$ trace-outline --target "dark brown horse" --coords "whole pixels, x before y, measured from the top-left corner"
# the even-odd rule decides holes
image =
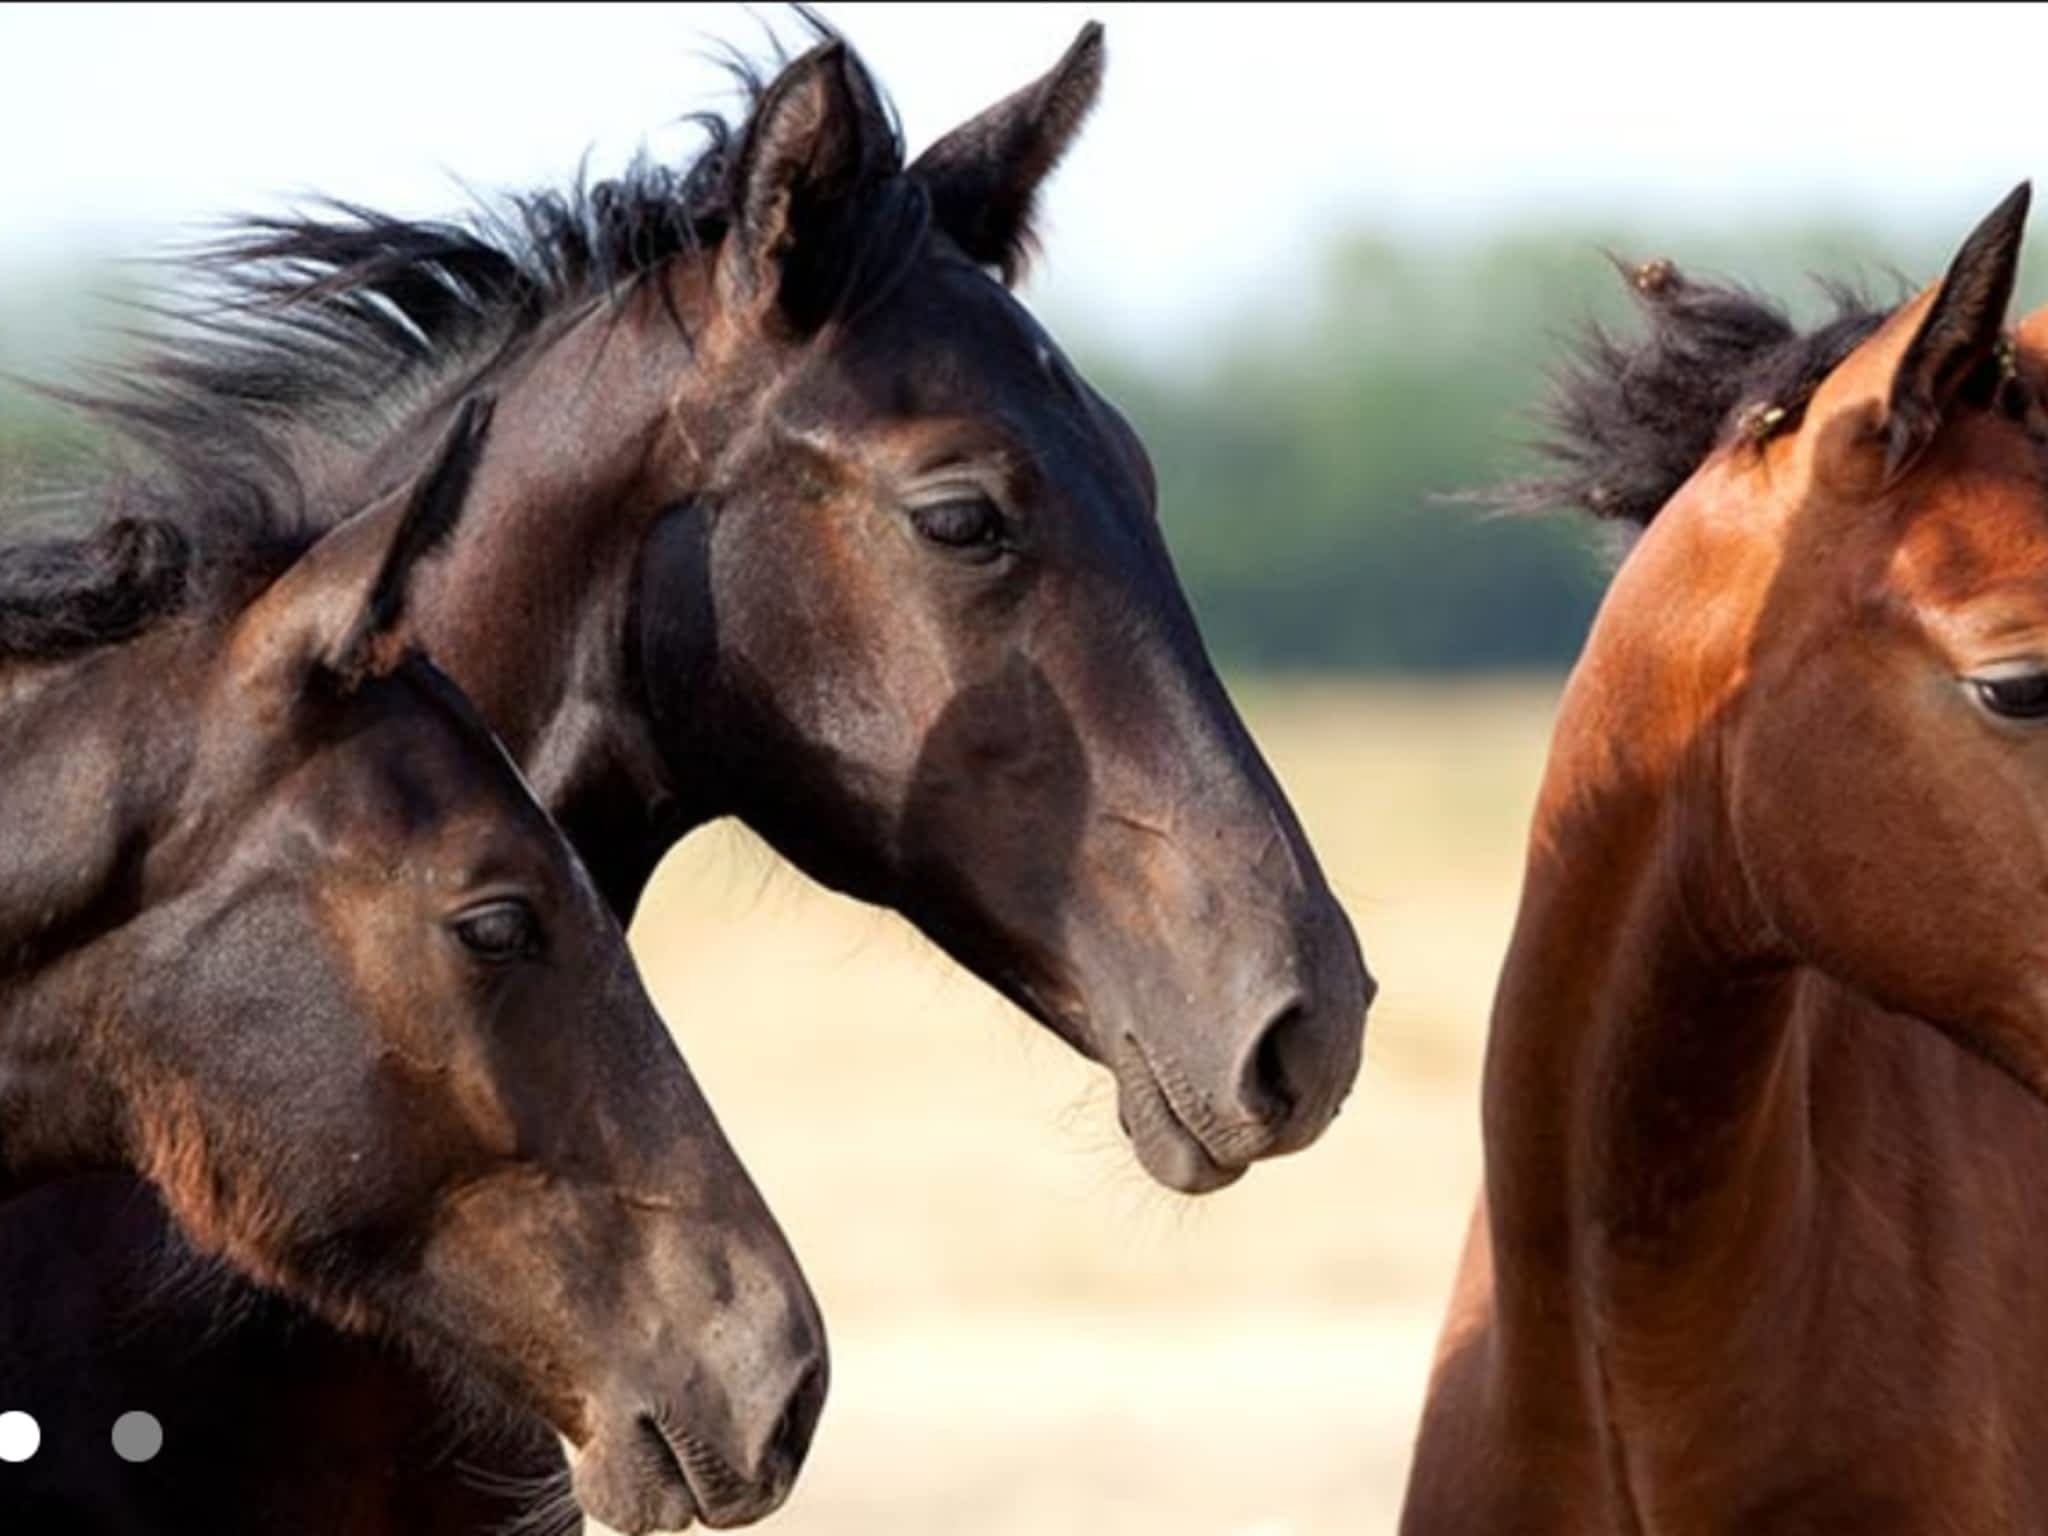
[[[630,1531],[756,1518],[781,1502],[804,1455],[825,1386],[823,1328],[795,1262],[643,994],[612,913],[461,695],[417,651],[407,603],[420,558],[454,533],[487,415],[467,404],[414,490],[326,536],[273,577],[297,540],[289,528],[245,522],[239,561],[216,526],[213,567],[196,569],[177,507],[137,509],[92,535],[0,550],[0,1194],[11,1198],[68,1172],[134,1169],[196,1245],[334,1324],[396,1338],[490,1387],[584,1447],[575,1482],[589,1511]],[[94,1530],[123,1497],[103,1467],[109,1422],[82,1423],[63,1382],[23,1382],[0,1360],[0,1399],[40,1417],[50,1437],[38,1478],[0,1466],[0,1503],[11,1529]],[[52,1326],[76,1298],[48,1297]]]
[[[224,275],[255,308],[228,316],[154,371],[154,387],[127,417],[210,483],[233,464],[256,495],[330,518],[415,464],[456,398],[483,382],[499,391],[499,429],[478,477],[478,512],[428,579],[429,638],[570,833],[616,910],[627,915],[663,851],[705,819],[737,814],[824,883],[896,907],[1049,1027],[1112,1069],[1139,1158],[1174,1188],[1205,1190],[1318,1135],[1355,1079],[1368,986],[1349,924],[1209,665],[1159,535],[1149,464],[1137,439],[995,277],[1021,269],[1034,195],[1096,97],[1103,57],[1092,27],[1048,76],[941,139],[909,167],[873,81],[842,42],[826,40],[759,88],[751,113],[680,176],[645,166],[582,197],[530,197],[492,232],[405,224],[368,214],[257,229],[224,258]]]
[[[1142,446],[1006,289],[1029,248],[1033,200],[1094,102],[1103,63],[1092,26],[1052,71],[907,162],[875,85],[847,47],[829,38],[755,88],[750,112],[680,175],[649,165],[583,193],[535,195],[484,225],[410,224],[363,212],[256,228],[221,260],[235,299],[126,392],[115,419],[173,476],[329,521],[417,464],[455,400],[482,380],[500,393],[499,426],[477,480],[476,507],[427,581],[418,619],[428,643],[506,742],[624,917],[665,849],[702,822],[737,815],[824,883],[897,908],[1042,1023],[1117,1075],[1123,1116],[1144,1166],[1176,1189],[1209,1190],[1319,1134],[1355,1078],[1370,980],[1293,815],[1217,682],[1168,562]],[[65,1335],[0,1314],[0,1353],[38,1351],[40,1372],[154,1403],[198,1382],[170,1445],[242,1446],[244,1366],[273,1361],[309,1414],[343,1395],[332,1340],[300,1371],[279,1347],[192,1345],[191,1311],[159,1306],[154,1330],[125,1300],[146,1291],[147,1211],[106,1185],[0,1219],[0,1253],[45,1252],[66,1227],[99,1235],[76,1259],[124,1321]],[[413,1487],[414,1460],[454,1455],[433,1438],[406,1434],[357,1467]]]
[[[2028,198],[2023,187],[1971,235],[1942,281],[1889,314],[1855,305],[1809,336],[1748,295],[1691,284],[1661,264],[1642,270],[1649,338],[1592,352],[1565,397],[1562,476],[1533,493],[1648,524],[1615,581],[1565,698],[1536,818],[1520,918],[1498,996],[1485,1075],[1486,1185],[1442,1343],[1411,1482],[1404,1529],[1414,1533],[2009,1532],[2048,1525],[2048,1318],[2038,1296],[2048,1252],[2040,1189],[2048,1161],[2048,799],[2048,316],[2003,333]]]

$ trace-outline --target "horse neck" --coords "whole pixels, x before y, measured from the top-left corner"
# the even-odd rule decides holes
[[[0,664],[0,983],[0,1196],[47,1177],[118,1164],[121,1133],[117,1096],[95,1049],[96,1032],[120,1014],[122,979],[133,972],[117,953],[136,902],[156,823],[177,797],[190,759],[191,711],[183,686],[198,668],[178,665],[192,636],[174,624],[124,646],[57,661]]]
[[[575,844],[613,907],[627,916],[663,851],[689,827],[709,815],[658,748],[637,666],[634,626],[640,556],[653,525],[693,487],[688,432],[677,432],[677,370],[690,356],[650,283],[625,300],[623,313],[604,306],[554,334],[484,385],[497,393],[491,440],[470,492],[470,506],[452,549],[421,577],[420,640],[436,662],[462,686]],[[431,417],[413,428],[420,454],[435,440],[441,424]]]
[[[64,658],[0,663],[0,913],[0,983],[31,971],[44,959],[123,921],[156,831],[188,783],[195,740],[194,704],[218,636],[200,627],[174,621],[127,643]]]
[[[1755,1277],[1800,1220],[1809,1164],[1805,1038],[1793,1025],[1798,973],[1757,962],[1762,949],[1727,817],[1722,750],[1742,710],[1749,631],[1768,578],[1687,530],[1653,528],[1618,579],[1567,692],[1535,821],[1521,911],[1496,1001],[1486,1072],[1487,1187],[1494,1248],[1502,1309],[1556,1316],[1555,1283],[1571,1275],[1574,1294],[1602,1296],[1602,1316],[1681,1318],[1704,1298],[1756,1294]],[[1711,606],[1684,600],[1716,566],[1728,579]]]
[[[124,1111],[116,1085],[98,1062],[85,1036],[110,1006],[108,977],[115,968],[101,960],[90,966],[58,962],[29,977],[0,980],[0,1199],[10,1198],[51,1179],[127,1167]]]

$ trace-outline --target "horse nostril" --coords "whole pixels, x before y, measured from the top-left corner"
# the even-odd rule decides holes
[[[766,1463],[792,1479],[802,1464],[821,1416],[827,1390],[826,1373],[821,1363],[814,1361],[806,1367],[789,1397],[782,1412],[767,1441]]]
[[[1288,1064],[1294,1038],[1304,1026],[1309,1012],[1305,1003],[1299,999],[1280,1012],[1260,1036],[1241,1074],[1239,1094],[1242,1107],[1264,1125],[1277,1126],[1291,1118],[1299,1098],[1299,1085]]]

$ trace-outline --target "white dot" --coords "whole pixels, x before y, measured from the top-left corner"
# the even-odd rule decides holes
[[[17,1463],[26,1462],[36,1453],[40,1444],[40,1429],[35,1419],[25,1412],[11,1411],[0,1414],[0,1462]]]
[[[146,1462],[156,1456],[163,1447],[164,1435],[160,1422],[151,1414],[141,1411],[131,1411],[121,1415],[113,1425],[112,1438],[115,1453],[131,1463]]]

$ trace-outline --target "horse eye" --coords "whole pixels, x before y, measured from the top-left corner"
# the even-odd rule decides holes
[[[455,920],[452,925],[457,938],[475,955],[490,961],[508,961],[532,956],[539,951],[539,924],[531,907],[521,899],[509,898],[490,902],[471,910]]]
[[[957,552],[992,555],[1000,550],[1005,529],[1003,516],[994,502],[976,494],[912,507],[909,512],[910,520],[921,536],[930,542]]]
[[[1980,703],[1989,711],[2004,718],[2019,720],[2048,719],[2048,671],[2022,673],[2004,677],[1970,679],[1971,685]]]

